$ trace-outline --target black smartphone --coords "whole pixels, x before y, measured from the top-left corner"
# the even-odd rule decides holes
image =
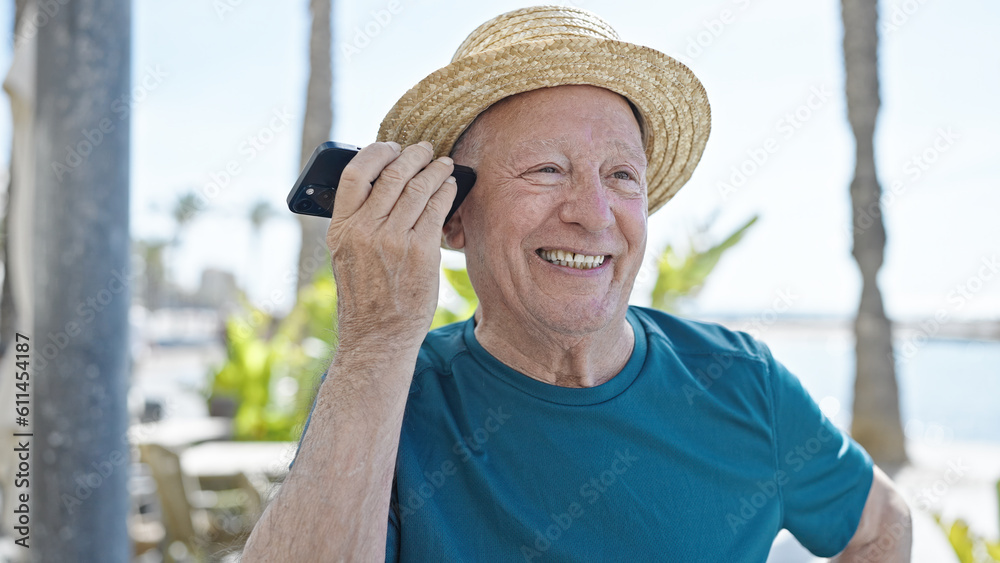
[[[332,217],[335,193],[342,173],[349,161],[360,151],[360,147],[336,142],[323,142],[314,152],[287,197],[288,208],[294,213],[324,217]],[[475,173],[471,168],[455,164],[453,174],[457,184],[457,192],[453,205],[446,218],[446,223],[464,200],[475,183],[476,179]]]

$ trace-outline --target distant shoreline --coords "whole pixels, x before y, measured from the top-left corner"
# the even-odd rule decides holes
[[[853,332],[853,318],[791,316],[783,315],[776,318],[768,318],[761,315],[682,314],[681,316],[704,321],[713,322],[738,330],[756,325],[766,324],[769,336],[813,338],[820,336],[836,336],[851,337]],[[928,340],[972,340],[1000,342],[1000,320],[979,320],[939,322],[932,318],[893,321],[894,339],[908,339],[920,334],[926,335]]]

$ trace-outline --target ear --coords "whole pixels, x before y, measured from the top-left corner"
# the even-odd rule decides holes
[[[442,239],[444,246],[452,250],[459,250],[463,249],[465,245],[464,226],[462,219],[462,210],[461,206],[453,215],[449,221],[444,225],[442,230],[443,234]]]

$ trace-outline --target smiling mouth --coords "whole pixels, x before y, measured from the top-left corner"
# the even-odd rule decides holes
[[[586,270],[592,269],[601,266],[605,260],[606,255],[588,255],[560,250],[554,250],[538,249],[535,253],[544,260],[553,264],[577,269]]]

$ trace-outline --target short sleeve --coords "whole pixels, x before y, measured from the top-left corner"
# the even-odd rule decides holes
[[[313,402],[301,433],[299,439],[294,456],[288,466],[289,470],[293,467],[296,460],[301,451],[303,442],[310,424],[312,415],[315,410],[319,395],[319,389],[326,377],[326,372],[323,372],[320,377],[319,383],[316,388],[314,394]]]
[[[398,562],[400,554],[400,522],[398,508],[398,497],[395,476],[393,480],[388,518],[385,563],[394,563]]]
[[[769,369],[774,408],[775,441],[777,449],[778,478],[783,504],[783,527],[789,530],[799,542],[817,556],[830,557],[844,550],[857,529],[873,478],[873,463],[867,452],[823,415],[818,406],[796,377],[772,357],[766,346],[761,344]]]

